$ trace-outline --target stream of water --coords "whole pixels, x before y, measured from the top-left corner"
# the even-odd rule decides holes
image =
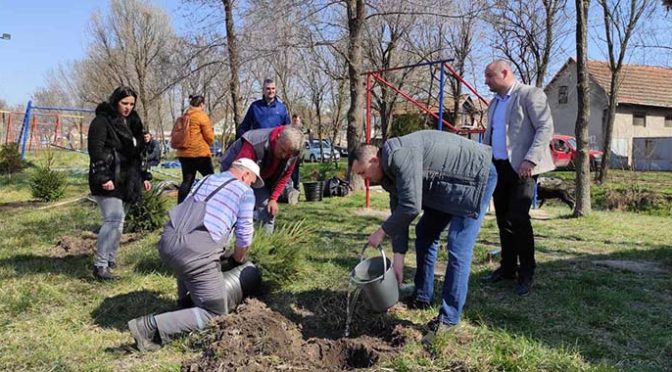
[[[348,286],[347,305],[347,315],[344,336],[349,338],[351,324],[358,297],[362,290],[362,286],[350,281]]]

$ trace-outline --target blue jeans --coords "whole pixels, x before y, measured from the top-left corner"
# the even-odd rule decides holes
[[[441,305],[438,318],[441,322],[453,325],[458,324],[467,295],[471,261],[473,250],[484,216],[487,212],[489,203],[497,183],[497,173],[494,165],[491,166],[482,201],[481,201],[479,217],[475,219],[468,217],[455,216],[431,209],[425,209],[424,213],[416,227],[416,252],[417,268],[415,276],[416,300],[431,303],[434,291],[434,269],[441,234],[449,224],[447,246],[449,260],[445,276],[442,293]]]
[[[96,252],[94,265],[100,267],[107,267],[110,262],[116,262],[116,255],[118,250],[123,229],[127,205],[120,198],[101,196],[93,196],[101,211],[103,219],[103,223],[98,234],[96,242]]]

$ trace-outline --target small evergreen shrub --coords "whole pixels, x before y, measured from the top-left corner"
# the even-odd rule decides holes
[[[263,280],[273,286],[283,285],[294,281],[304,269],[306,264],[305,255],[307,246],[311,241],[311,235],[315,229],[309,226],[302,220],[288,224],[276,229],[274,233],[269,235],[261,229],[257,230],[249,255],[251,260],[262,272]]]
[[[43,201],[48,202],[60,199],[65,194],[66,184],[66,178],[64,174],[53,169],[54,157],[52,151],[47,151],[43,164],[37,166],[33,174],[30,179],[30,184],[32,196],[37,199]]]
[[[18,143],[9,143],[1,146],[0,149],[0,172],[4,174],[8,174],[10,176],[15,173],[19,172],[27,167],[27,161],[21,160],[20,155],[19,147]]]
[[[167,207],[162,196],[162,190],[157,187],[153,187],[150,191],[146,192],[140,201],[131,205],[126,216],[124,227],[125,232],[147,232],[156,230],[164,226],[167,219]]]

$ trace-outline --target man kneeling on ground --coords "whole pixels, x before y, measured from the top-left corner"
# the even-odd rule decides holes
[[[404,258],[408,247],[409,225],[420,213],[425,211],[416,226],[416,256],[415,291],[411,308],[429,308],[434,292],[434,270],[441,234],[449,224],[447,247],[449,260],[442,291],[439,315],[428,324],[429,331],[422,342],[431,341],[437,332],[446,330],[458,323],[466,299],[473,248],[497,181],[497,173],[491,162],[492,153],[489,147],[450,133],[431,130],[426,130],[387,140],[380,149],[370,145],[361,145],[353,154],[352,171],[378,185],[390,193],[391,215],[376,232],[370,235],[368,241],[371,246],[378,247],[385,236],[390,235],[394,253],[393,270],[400,285],[403,279]]]
[[[213,317],[230,312],[220,260],[231,233],[235,229],[236,245],[232,258],[236,263],[242,263],[253,239],[253,211],[255,200],[251,187],[258,188],[264,185],[258,165],[250,159],[242,158],[232,163],[229,171],[206,177],[194,188],[185,201],[175,207],[169,212],[170,220],[165,226],[159,245],[159,251],[162,261],[173,270],[177,279],[178,305],[193,304],[193,307],[157,315],[148,315],[128,321],[128,326],[140,351],[151,351],[160,348],[160,344],[168,342],[176,335],[204,328]]]

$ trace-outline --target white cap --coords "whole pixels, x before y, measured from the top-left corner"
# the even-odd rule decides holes
[[[258,165],[252,160],[248,158],[241,158],[232,162],[232,166],[236,166],[245,168],[250,171],[256,176],[256,181],[250,187],[256,188],[260,188],[264,186],[264,182],[260,175],[260,169]]]

